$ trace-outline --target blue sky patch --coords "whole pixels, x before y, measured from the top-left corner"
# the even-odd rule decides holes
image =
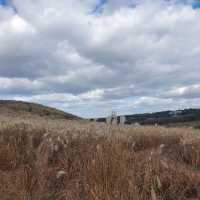
[[[97,14],[102,13],[104,5],[106,4],[108,0],[100,0],[95,7],[92,12],[93,14]]]
[[[188,0],[180,0],[180,3],[184,3],[185,4],[190,5],[195,9],[196,9],[200,8],[200,0],[192,0],[194,1]]]
[[[6,1],[8,0],[0,0],[0,5],[6,6],[8,2]]]
[[[193,2],[192,5],[194,9],[199,9],[200,7],[200,1],[198,0],[197,0]]]
[[[17,10],[15,6],[11,0],[0,0],[0,5],[12,8],[12,9],[16,14]]]

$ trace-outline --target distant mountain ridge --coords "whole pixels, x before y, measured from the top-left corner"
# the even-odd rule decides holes
[[[0,100],[0,114],[3,115],[15,115],[17,116],[28,115],[26,114],[31,115],[45,117],[56,119],[67,119],[71,120],[76,119],[81,119],[79,117],[54,108],[46,106],[40,104],[27,102],[10,100]]]
[[[182,109],[184,110],[169,111],[165,111],[152,113],[136,114],[128,115],[124,115],[126,119],[125,122],[127,124],[131,124],[138,123],[142,125],[156,125],[154,124],[162,125],[166,125],[176,123],[182,123],[191,122],[200,121],[200,109]],[[95,120],[99,122],[106,122],[106,118],[99,118],[97,119],[91,119],[91,121]],[[121,116],[118,116],[118,122],[120,117]]]

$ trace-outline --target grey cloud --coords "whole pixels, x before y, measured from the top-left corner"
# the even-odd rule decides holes
[[[174,1],[149,0],[135,1],[109,1],[104,6],[104,13],[97,15],[90,13],[97,4],[97,0],[89,0],[85,1],[75,0],[66,1],[40,0],[35,1],[27,0],[13,0],[18,12],[16,15],[11,9],[0,7],[0,85],[1,83],[0,94],[3,99],[7,97],[37,101],[47,104],[51,104],[70,111],[83,115],[88,108],[87,115],[101,115],[101,109],[104,114],[112,107],[122,113],[129,112],[148,110],[148,106],[155,110],[180,105],[197,105],[197,100],[200,89],[193,87],[200,84],[199,74],[200,70],[199,66],[200,42],[199,38],[200,30],[200,11],[192,9],[191,5],[178,3]],[[186,88],[181,94],[177,92],[179,88]],[[96,91],[101,91],[98,98],[94,95]],[[59,101],[60,96],[65,97],[63,102]],[[87,95],[91,95],[89,101]],[[53,99],[48,101],[48,97]]]
[[[191,85],[187,86],[177,87],[165,92],[163,95],[164,97],[179,98],[192,99],[196,98],[200,98],[200,84],[195,84],[197,85]]]

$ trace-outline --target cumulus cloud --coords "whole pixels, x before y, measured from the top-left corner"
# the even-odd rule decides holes
[[[72,113],[87,117],[100,116],[105,115],[113,109],[121,113],[148,112],[172,108],[179,108],[191,106],[199,107],[198,101],[200,88],[200,80],[199,76],[200,70],[200,42],[199,38],[200,30],[200,11],[195,0],[187,1],[173,0],[169,1],[161,0],[133,0],[117,1],[109,0],[105,1],[99,0],[62,0],[58,1],[50,0],[39,0],[35,1],[27,0],[12,0],[12,6],[0,6],[0,98],[18,99],[37,102],[58,107]]]

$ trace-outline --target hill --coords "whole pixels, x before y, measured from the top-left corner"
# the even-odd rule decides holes
[[[199,127],[200,123],[200,109],[183,109],[185,110],[167,111],[157,112],[153,113],[135,114],[129,115],[125,115],[126,120],[125,123],[127,124],[131,124],[138,123],[142,125],[155,125],[155,124],[167,126],[186,126]],[[99,118],[95,120],[99,122],[105,122],[106,120],[106,118]],[[95,119],[91,119],[92,122]],[[119,120],[119,115],[118,117],[118,122]]]
[[[80,118],[76,116],[57,109],[34,103],[25,102],[21,101],[5,100],[0,100],[0,115],[3,116],[25,117],[36,117],[40,116],[41,117],[45,117],[53,119],[70,119],[68,120],[76,119],[80,119]]]

